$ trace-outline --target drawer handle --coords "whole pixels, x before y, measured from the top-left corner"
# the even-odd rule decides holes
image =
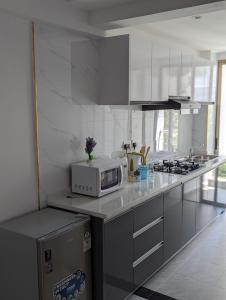
[[[161,216],[161,217],[150,223],[134,233],[133,236],[134,239],[145,232],[146,231],[155,226],[161,222],[162,222],[163,218],[163,216]]]
[[[147,252],[139,258],[133,263],[133,268],[137,267],[138,265],[146,259],[153,254],[163,246],[164,242],[163,241],[161,242]]]

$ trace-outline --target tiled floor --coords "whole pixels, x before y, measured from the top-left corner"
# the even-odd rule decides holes
[[[226,300],[226,213],[221,216],[203,232],[189,245],[157,274],[145,285],[145,287],[180,300]],[[139,300],[143,299],[133,295],[129,300]]]

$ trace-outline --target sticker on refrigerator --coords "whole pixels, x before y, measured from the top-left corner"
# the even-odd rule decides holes
[[[56,300],[73,300],[77,299],[78,296],[83,293],[85,289],[85,286],[86,274],[79,270],[65,278],[60,282],[54,286],[53,291],[53,299]]]

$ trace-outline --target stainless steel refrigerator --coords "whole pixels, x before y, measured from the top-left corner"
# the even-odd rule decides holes
[[[35,212],[2,224],[0,226],[0,298],[10,300],[91,300],[91,239],[90,222],[89,217],[66,212],[49,208]]]

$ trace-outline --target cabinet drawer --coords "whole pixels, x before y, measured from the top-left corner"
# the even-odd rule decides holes
[[[139,230],[148,224],[152,222],[157,219],[163,215],[163,194],[159,196],[155,197],[146,203],[139,206],[134,210],[134,232],[138,231]]]
[[[134,284],[138,286],[139,285],[141,284],[153,274],[163,263],[163,243],[159,243],[155,248],[157,249],[153,249],[153,253],[148,256],[148,257],[138,264],[135,261],[134,264]]]
[[[160,217],[160,218],[151,223],[150,224],[150,228],[146,229],[144,226],[144,232],[142,232],[142,229],[134,234],[134,260],[136,260],[162,241],[163,241],[163,217]],[[147,227],[149,226],[148,224]]]

